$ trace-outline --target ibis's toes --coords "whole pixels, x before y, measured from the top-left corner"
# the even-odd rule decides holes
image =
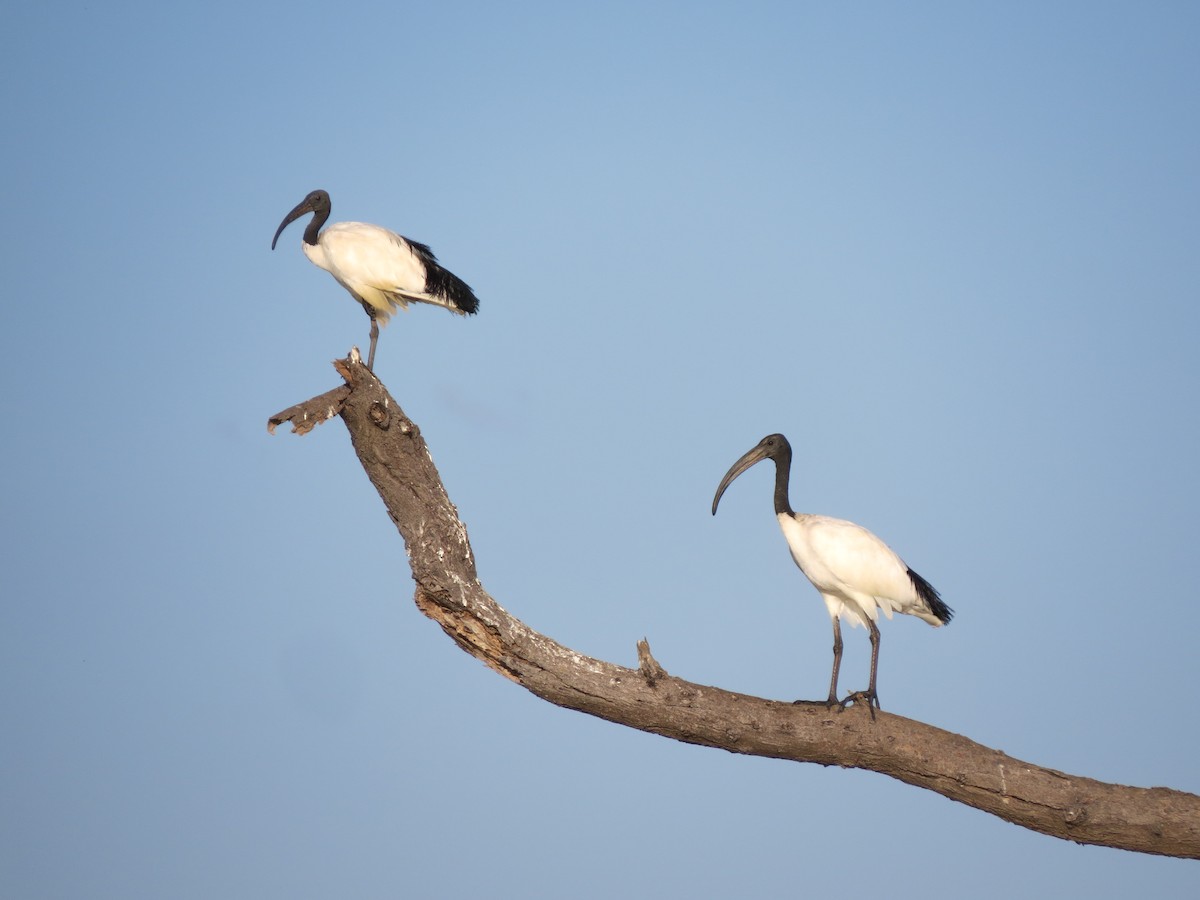
[[[868,690],[855,692],[850,694],[838,703],[839,708],[844,710],[848,704],[858,705],[865,702],[871,714],[873,720],[875,709],[881,709],[878,698],[876,693]]]
[[[792,701],[792,705],[801,706],[820,706],[824,707],[828,710],[838,709],[840,712],[844,707],[844,703],[837,700],[836,696],[831,696],[824,700],[819,700],[799,699]],[[849,702],[849,698],[844,702]]]

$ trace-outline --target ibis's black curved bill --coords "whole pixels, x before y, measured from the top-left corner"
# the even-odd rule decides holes
[[[770,457],[770,450],[760,443],[737,460],[722,479],[716,491],[712,505],[712,515],[716,514],[719,502],[728,486],[739,476],[754,465],[761,461]]]
[[[328,217],[331,207],[329,196],[324,190],[316,190],[309,193],[304,200],[288,213],[279,226],[273,238],[271,247],[274,251],[279,237],[288,225],[303,215],[309,213],[314,213],[313,225],[314,239],[308,242],[315,244],[315,233]],[[306,241],[309,234],[306,230]]]

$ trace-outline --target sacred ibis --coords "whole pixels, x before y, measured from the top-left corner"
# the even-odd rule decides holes
[[[783,434],[770,434],[734,463],[719,484],[711,507],[714,516],[724,491],[741,474],[761,460],[772,459],[776,467],[774,502],[776,515],[794,561],[823,598],[832,621],[834,638],[832,675],[827,705],[844,707],[849,702],[865,700],[872,711],[879,706],[876,683],[880,636],[876,623],[880,609],[890,618],[894,611],[915,616],[936,627],[948,623],[954,614],[931,584],[914,571],[876,535],[855,523],[830,517],[795,512],[790,505],[788,488],[793,449]],[[838,702],[837,687],[842,651],[840,620],[844,618],[852,625],[865,625],[869,631],[872,651],[869,687],[865,692],[857,692]]]
[[[367,367],[372,370],[380,322],[385,324],[397,306],[406,309],[409,302],[425,303],[444,307],[461,315],[476,314],[479,301],[466,283],[440,265],[430,247],[378,226],[357,222],[332,223],[322,231],[331,211],[330,196],[323,190],[314,190],[289,212],[277,229],[271,245],[274,250],[281,233],[291,222],[308,213],[314,214],[303,234],[303,251],[311,262],[330,273],[363,307],[371,320],[370,343]]]

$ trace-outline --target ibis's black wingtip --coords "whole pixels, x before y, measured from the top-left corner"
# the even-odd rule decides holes
[[[920,598],[928,605],[931,612],[942,624],[948,624],[954,616],[954,611],[942,600],[938,591],[926,580],[909,567],[908,572],[910,579]]]
[[[408,238],[403,238],[420,259],[426,270],[425,290],[429,293],[449,301],[453,309],[468,315],[478,314],[479,301],[470,286],[464,281],[440,265],[436,256],[428,245]]]

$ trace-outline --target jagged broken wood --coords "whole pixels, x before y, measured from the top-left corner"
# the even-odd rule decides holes
[[[305,434],[317,425],[321,424],[339,413],[345,400],[349,396],[350,390],[349,385],[344,385],[279,412],[268,419],[268,432],[273,434],[277,425],[292,422],[294,434]]]
[[[1200,796],[1163,787],[1143,788],[1105,783],[1036,766],[942,729],[881,711],[873,722],[865,707],[829,711],[822,702],[798,704],[774,701],[691,683],[667,673],[652,656],[645,640],[638,643],[639,666],[635,669],[584,656],[527,627],[498,604],[479,582],[466,530],[446,492],[418,427],[409,419],[374,375],[354,356],[334,364],[348,384],[271,417],[272,426],[290,420],[301,434],[329,416],[341,414],[357,454],[404,540],[416,588],[415,604],[471,655],[550,703],[684,742],[745,754],[875,771],[936,792],[1019,825],[1066,840],[1168,856],[1200,858]]]

